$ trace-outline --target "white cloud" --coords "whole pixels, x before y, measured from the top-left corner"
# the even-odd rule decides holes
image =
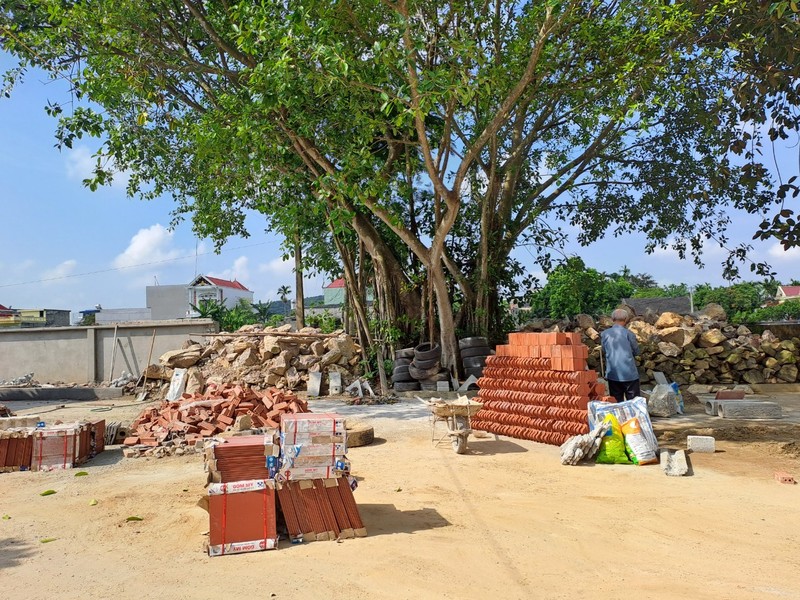
[[[258,268],[259,273],[269,274],[276,276],[283,276],[293,273],[293,261],[285,260],[279,257],[271,260],[269,262],[260,264]]]
[[[210,272],[206,275],[223,279],[239,281],[249,287],[250,280],[249,259],[245,256],[241,256],[236,259],[231,267],[219,272]]]
[[[55,267],[44,271],[41,276],[42,280],[55,279],[61,279],[73,273],[77,265],[77,261],[73,259],[69,259],[62,262]]]
[[[113,266],[117,268],[125,268],[178,258],[181,254],[180,250],[172,247],[174,232],[168,230],[160,224],[155,224],[148,228],[139,230],[131,239],[126,249],[113,260]]]
[[[75,181],[82,182],[86,179],[93,177],[95,168],[97,164],[97,158],[87,146],[76,146],[65,155],[65,165],[68,178]],[[113,175],[111,186],[115,188],[120,188],[124,189],[127,185],[129,178],[129,173],[122,171],[122,172],[112,169]]]
[[[795,261],[800,260],[800,247],[795,247],[785,250],[779,242],[775,242],[768,250],[769,257],[777,261]]]

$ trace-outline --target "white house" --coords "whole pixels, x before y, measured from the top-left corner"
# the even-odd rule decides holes
[[[776,299],[778,303],[782,303],[788,300],[800,300],[800,286],[779,286],[776,295]]]
[[[244,299],[251,303],[254,301],[254,293],[248,289],[238,281],[231,281],[203,275],[199,275],[191,282],[187,288],[188,300],[191,305],[198,306],[201,301],[208,300],[216,301],[228,308],[233,308],[239,303],[240,299]]]

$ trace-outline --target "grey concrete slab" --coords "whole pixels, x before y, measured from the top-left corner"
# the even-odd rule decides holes
[[[718,407],[718,411],[721,416],[726,419],[778,419],[782,417],[782,411],[780,405],[772,402],[730,401],[720,401]]]
[[[711,436],[689,435],[687,437],[687,449],[693,452],[700,453],[715,453],[715,438]]]
[[[674,450],[662,449],[660,452],[660,466],[667,476],[684,476],[688,474],[689,470],[686,454],[684,450]]]

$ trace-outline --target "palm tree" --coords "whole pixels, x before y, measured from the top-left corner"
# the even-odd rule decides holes
[[[285,308],[288,298],[291,293],[291,289],[288,285],[283,285],[278,288],[278,294],[282,303],[283,303]],[[286,314],[288,315],[288,310],[286,310]]]

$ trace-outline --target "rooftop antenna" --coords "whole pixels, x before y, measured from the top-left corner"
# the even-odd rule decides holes
[[[199,241],[196,237],[195,257],[195,271],[194,275],[196,279],[197,276],[198,270],[198,247]]]
[[[155,286],[159,286],[160,285],[159,283],[156,275],[154,275],[154,284]]]

